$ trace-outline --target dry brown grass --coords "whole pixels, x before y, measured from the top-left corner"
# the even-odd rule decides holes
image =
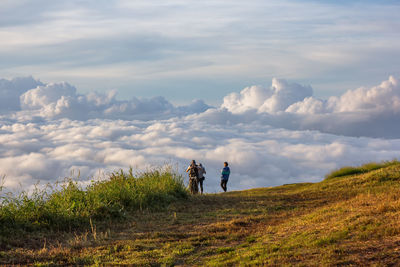
[[[314,184],[296,184],[277,187],[192,197],[185,201],[172,204],[165,211],[157,212],[142,211],[130,214],[127,221],[114,224],[96,225],[96,236],[93,231],[78,233],[63,233],[61,237],[50,239],[43,232],[41,242],[34,242],[28,236],[24,242],[33,242],[30,246],[12,246],[0,252],[0,262],[4,264],[84,264],[88,265],[105,264],[130,264],[138,266],[177,265],[207,265],[211,266],[262,265],[335,266],[339,265],[370,266],[395,266],[400,264],[400,223],[400,165],[393,165],[384,169],[376,170],[356,176],[342,177],[328,180]]]

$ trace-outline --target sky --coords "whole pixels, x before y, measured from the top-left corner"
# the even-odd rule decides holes
[[[39,180],[45,184],[78,173],[82,179],[104,175],[116,169],[134,167],[138,169],[172,163],[181,173],[192,158],[206,165],[206,192],[218,192],[219,169],[224,161],[230,161],[232,170],[231,190],[298,182],[320,181],[327,172],[342,166],[397,158],[400,151],[400,30],[400,3],[396,1],[191,1],[169,0],[165,1],[91,0],[52,1],[48,0],[2,0],[0,7],[0,173],[7,188],[30,188]]]
[[[300,83],[312,85],[317,96],[325,97],[338,94],[347,90],[363,86],[372,86],[392,75],[399,77],[400,37],[399,33],[400,23],[398,16],[400,5],[399,1],[250,1],[224,0],[192,1],[170,0],[166,1],[90,0],[53,1],[49,0],[3,0],[0,4],[0,78],[11,78],[31,75],[46,82],[68,81],[78,87],[81,92],[118,90],[118,97],[128,99],[132,96],[152,97],[162,95],[173,103],[182,104],[193,99],[203,99],[216,106],[225,95],[233,91],[237,92],[247,86],[257,84],[268,85],[272,78],[281,78]]]

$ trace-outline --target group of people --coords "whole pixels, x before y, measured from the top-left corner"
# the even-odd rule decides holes
[[[192,194],[197,194],[199,191],[199,185],[200,187],[200,193],[203,194],[203,183],[205,179],[204,173],[206,175],[206,171],[204,166],[200,163],[197,165],[195,160],[192,160],[191,164],[189,166],[186,171],[189,175],[189,189]],[[228,166],[228,162],[224,162],[224,166],[222,170],[221,171],[221,187],[224,191],[225,193],[227,190],[227,184],[229,177],[230,173],[230,169]]]

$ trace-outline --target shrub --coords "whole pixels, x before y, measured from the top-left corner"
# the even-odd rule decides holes
[[[131,170],[127,173],[120,171],[112,173],[107,180],[99,181],[94,181],[84,190],[77,182],[71,179],[66,180],[59,189],[54,189],[50,186],[42,190],[36,189],[30,194],[23,192],[16,196],[9,196],[3,197],[0,203],[0,233],[5,234],[14,231],[28,231],[44,229],[61,230],[71,230],[83,226],[88,228],[90,219],[99,221],[119,218],[123,218],[127,212],[146,209],[154,210],[161,209],[172,202],[188,196],[181,176],[175,173],[168,168],[141,173],[136,178]]]
[[[373,162],[362,165],[358,167],[356,167],[346,166],[339,169],[333,171],[325,176],[325,179],[329,179],[351,175],[366,173],[375,170],[387,167],[394,165],[400,164],[400,162],[396,160],[391,160],[393,161],[384,161],[379,163]]]

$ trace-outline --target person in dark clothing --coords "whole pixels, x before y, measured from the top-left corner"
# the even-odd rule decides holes
[[[228,166],[228,162],[224,162],[224,167],[221,171],[221,186],[225,193],[227,190],[227,183],[229,179],[230,173],[230,168]]]
[[[189,189],[192,194],[197,194],[198,192],[198,167],[196,164],[195,160],[192,160],[191,164],[189,166],[186,171],[189,175]]]

